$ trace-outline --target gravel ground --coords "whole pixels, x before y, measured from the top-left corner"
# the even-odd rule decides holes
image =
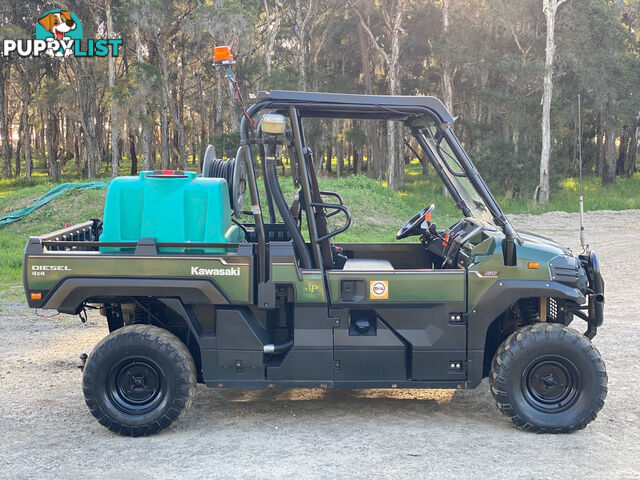
[[[212,390],[199,385],[192,407],[178,423],[155,437],[133,439],[118,437],[98,424],[85,406],[81,390],[81,371],[77,368],[79,353],[88,352],[108,332],[102,317],[91,317],[84,326],[74,317],[39,318],[21,304],[3,304],[0,312],[0,477],[5,478],[297,478],[480,478],[504,476],[510,478],[640,478],[640,409],[635,388],[640,379],[639,357],[640,336],[635,322],[640,305],[640,211],[613,212],[604,211],[587,214],[587,232],[590,243],[599,255],[606,283],[605,323],[594,340],[608,367],[609,395],[597,419],[584,430],[571,435],[536,435],[518,431],[495,408],[486,380],[474,391],[367,390],[347,391],[303,390]],[[555,212],[539,216],[513,215],[514,223],[525,231],[538,229],[578,250],[577,215]],[[583,330],[583,322],[576,321],[575,327]]]

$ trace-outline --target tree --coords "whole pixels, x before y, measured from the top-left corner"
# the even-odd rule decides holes
[[[445,58],[443,61],[442,70],[443,94],[443,102],[451,114],[454,115],[453,106],[453,83],[457,68],[451,66],[449,59]],[[443,33],[445,37],[447,36],[450,22],[450,10],[453,0],[442,0]]]
[[[223,71],[211,65],[211,48],[217,44],[229,44],[238,63],[233,69],[244,93],[270,89],[331,91],[347,93],[437,95],[456,116],[455,132],[497,194],[530,197],[537,185],[542,199],[563,178],[577,174],[575,104],[576,92],[583,98],[585,172],[600,175],[604,183],[614,183],[617,175],[633,175],[637,159],[640,89],[640,0],[546,0],[546,10],[530,0],[432,0],[428,2],[380,0],[220,0],[203,2],[191,0],[77,0],[66,5],[82,20],[85,38],[123,37],[124,45],[118,59],[23,59],[13,56],[0,62],[0,155],[4,176],[31,175],[31,167],[48,173],[54,180],[71,173],[67,163],[72,159],[83,176],[121,173],[117,163],[125,150],[131,158],[132,173],[139,169],[133,158],[140,151],[144,170],[152,169],[157,155],[164,166],[196,168],[208,143],[217,143],[220,155],[234,155],[241,112]],[[402,136],[396,124],[336,120],[328,124],[316,119],[305,122],[306,138],[316,154],[314,164],[327,175],[364,172],[375,178],[388,178],[391,188],[400,188],[403,179]],[[0,38],[30,38],[35,20],[43,11],[43,3],[0,0]],[[539,173],[543,155],[548,158],[542,183]],[[363,129],[367,141],[348,133]],[[331,168],[330,157],[338,156],[338,169]],[[99,167],[110,162],[108,171]]]
[[[385,49],[373,33],[370,26],[356,5],[351,4],[351,9],[358,16],[362,28],[366,33],[372,45],[383,59],[388,71],[389,94],[398,96],[401,92],[400,73],[400,65],[401,41],[404,34],[403,21],[407,8],[408,0],[384,0],[379,3],[380,13],[384,22],[388,45]],[[387,121],[387,142],[389,162],[387,179],[389,188],[396,190],[404,186],[404,162],[402,157],[403,141],[402,126],[392,121]]]
[[[2,140],[2,178],[10,178],[12,174],[11,163],[12,156],[11,137],[9,117],[9,109],[7,88],[10,81],[10,63],[3,61],[0,65],[0,136]]]
[[[119,165],[121,158],[119,146],[120,134],[119,136],[120,126],[118,116],[118,106],[116,102],[111,102],[110,111],[111,145],[111,175],[114,177],[118,175]],[[111,5],[111,0],[105,0],[106,25],[108,38],[115,38],[113,23],[113,15]],[[110,89],[114,89],[116,77],[115,64],[116,58],[112,56],[108,56],[108,84]]]
[[[540,177],[538,194],[537,198],[538,202],[544,204],[548,203],[550,194],[550,184],[549,175],[551,148],[551,106],[553,91],[553,72],[555,51],[556,47],[555,38],[555,29],[556,15],[558,8],[567,0],[543,0],[543,11],[545,15],[546,23],[546,34],[545,67],[544,75],[542,105],[543,109],[542,118],[542,146],[540,162]]]

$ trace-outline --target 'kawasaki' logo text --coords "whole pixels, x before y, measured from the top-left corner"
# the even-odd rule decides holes
[[[240,276],[240,268],[236,267],[230,268],[203,268],[195,266],[191,266],[191,275],[204,276]]]

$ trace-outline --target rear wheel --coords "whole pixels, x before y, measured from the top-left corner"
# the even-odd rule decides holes
[[[83,376],[83,389],[86,402],[91,412],[102,425],[119,434],[129,436],[139,436],[152,434],[164,429],[181,417],[191,404],[196,382],[195,366],[191,355],[186,347],[175,335],[158,327],[147,325],[131,325],[118,329],[99,342],[87,360]]]
[[[570,433],[583,428],[594,419],[602,407],[607,393],[607,376],[605,366],[598,351],[586,337],[578,332],[558,324],[538,323],[518,330],[505,340],[494,356],[490,376],[490,386],[499,409],[521,429],[541,433]]]

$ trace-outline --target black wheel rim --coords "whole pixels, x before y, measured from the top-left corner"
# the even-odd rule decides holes
[[[113,404],[124,413],[141,415],[154,409],[163,401],[166,395],[166,384],[162,370],[153,360],[143,357],[130,357],[120,361],[113,366],[107,376],[107,392]]]
[[[536,359],[529,364],[522,374],[522,391],[528,403],[541,412],[550,413],[558,413],[569,409],[579,398],[581,391],[581,384],[579,371],[571,361],[563,357],[554,355],[547,355]]]

